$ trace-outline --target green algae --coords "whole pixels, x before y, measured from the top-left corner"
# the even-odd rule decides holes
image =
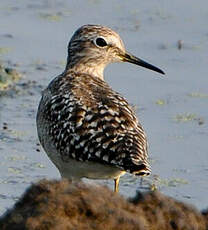
[[[180,123],[184,122],[187,122],[195,120],[197,117],[197,115],[193,113],[186,113],[182,114],[177,114],[173,119],[177,122],[182,122]]]
[[[165,105],[166,104],[165,100],[161,99],[157,99],[159,100],[156,100],[155,104],[160,105]]]
[[[198,116],[194,113],[186,113],[182,114],[177,114],[174,118],[173,116],[173,120],[174,120],[179,123],[184,123],[194,121],[198,122],[198,125],[203,125],[205,122],[204,118]]]
[[[188,183],[188,181],[182,178],[169,178],[163,179],[158,176],[158,177],[153,178],[153,181],[149,183],[149,189],[152,191],[154,191],[160,188],[165,187],[177,187],[183,185],[187,185]]]
[[[208,94],[196,92],[191,93],[187,94],[189,97],[198,98],[208,98]]]
[[[0,47],[0,55],[3,55],[9,53],[11,50],[11,48],[7,47]]]
[[[6,69],[0,62],[0,92],[3,91],[5,91],[9,89],[15,82],[19,81],[19,80],[22,76],[18,71],[12,68],[10,68],[6,67]]]
[[[40,13],[39,16],[41,18],[47,20],[51,22],[57,22],[61,21],[62,17],[63,16],[59,13]]]

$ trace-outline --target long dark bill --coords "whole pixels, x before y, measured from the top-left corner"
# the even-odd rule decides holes
[[[162,74],[165,74],[162,70],[142,60],[136,57],[129,53],[125,53],[125,54],[121,56],[122,60],[127,62],[131,63],[144,67]]]

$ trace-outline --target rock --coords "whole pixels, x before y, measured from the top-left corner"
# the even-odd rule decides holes
[[[15,205],[12,209],[7,211],[0,219],[0,229],[5,230],[51,230],[49,229],[57,230],[84,229],[86,230],[91,229],[102,230],[100,229],[139,230],[159,230],[194,229],[205,230],[208,217],[208,214],[202,214],[192,207],[165,196],[158,192],[151,192],[144,194],[138,193],[135,198],[128,201],[121,196],[112,192],[108,188],[99,186],[94,186],[81,183],[72,183],[66,180],[58,181],[51,181],[43,180],[36,184],[32,185]]]

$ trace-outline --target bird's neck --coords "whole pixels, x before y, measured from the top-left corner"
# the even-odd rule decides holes
[[[104,76],[103,75],[104,69],[106,65],[102,64],[98,65],[94,64],[83,63],[71,65],[69,62],[66,66],[65,72],[72,71],[79,73],[91,75],[99,78],[103,80],[104,80]]]

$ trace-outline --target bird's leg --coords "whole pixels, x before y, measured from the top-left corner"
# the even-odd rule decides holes
[[[119,181],[120,177],[118,177],[114,179],[114,191],[116,194],[119,190]]]
[[[142,176],[140,179],[140,186],[142,187],[144,179],[143,178]]]

